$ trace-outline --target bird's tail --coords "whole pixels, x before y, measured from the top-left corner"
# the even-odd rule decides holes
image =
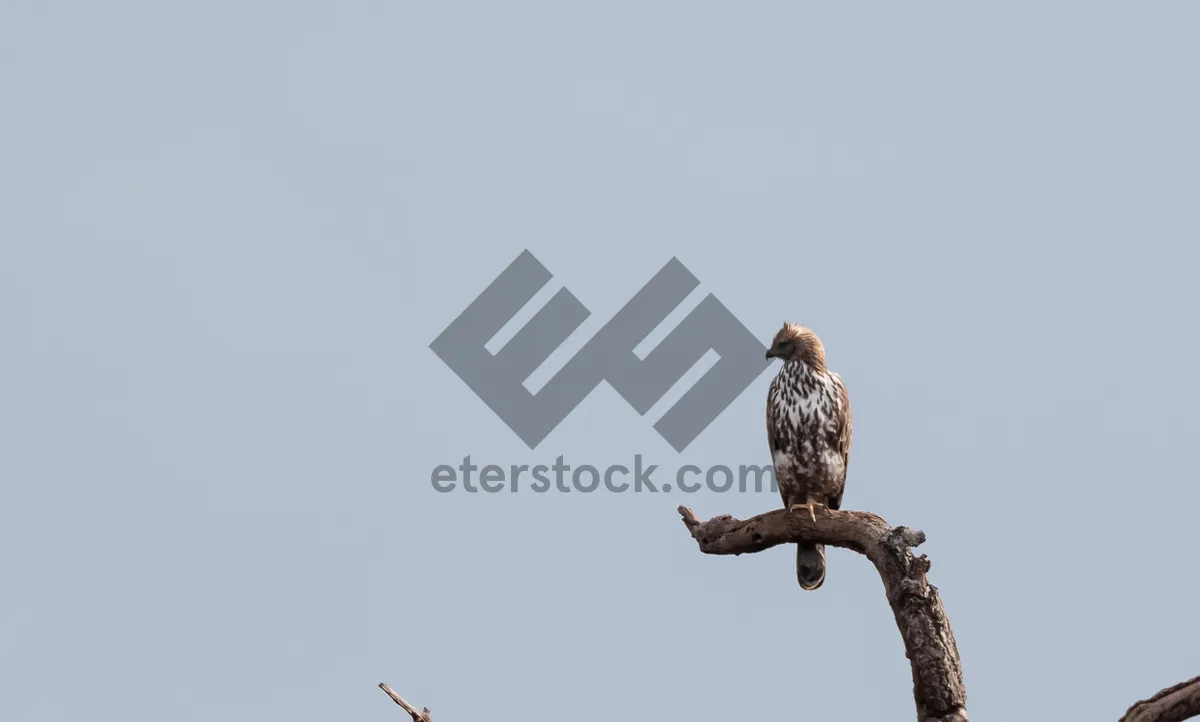
[[[824,545],[805,543],[798,544],[796,563],[797,578],[801,587],[806,590],[815,590],[821,587],[825,579],[826,568],[825,561],[825,549]]]

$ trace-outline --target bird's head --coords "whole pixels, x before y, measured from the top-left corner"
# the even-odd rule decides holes
[[[775,336],[770,347],[766,353],[766,359],[779,358],[786,363],[792,361],[801,361],[819,371],[823,371],[825,367],[825,354],[823,346],[818,336],[810,329],[798,324],[784,322],[783,326]]]

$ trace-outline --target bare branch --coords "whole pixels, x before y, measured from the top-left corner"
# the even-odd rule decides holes
[[[398,705],[402,707],[412,718],[414,722],[432,722],[431,713],[428,707],[418,712],[414,707],[395,692],[385,683],[380,683],[378,686]]]
[[[891,526],[881,518],[868,512],[821,510],[815,521],[808,515],[779,509],[741,521],[725,514],[703,523],[689,508],[681,506],[677,509],[703,554],[734,555],[759,552],[781,544],[809,542],[850,549],[866,556],[878,571],[902,637],[912,672],[918,722],[968,722],[965,689],[958,650],[937,589],[925,578],[931,564],[925,555],[915,556],[911,550],[926,541],[920,530]],[[1178,722],[1200,716],[1200,676],[1168,688],[1132,706],[1118,722]],[[429,708],[418,711],[383,682],[379,687],[416,722],[433,722]]]
[[[1149,698],[1133,704],[1119,722],[1180,722],[1200,715],[1200,677],[1196,677],[1179,684],[1166,688]]]
[[[968,722],[966,696],[958,650],[937,590],[925,578],[931,564],[925,555],[915,556],[910,549],[926,541],[923,532],[905,527],[892,527],[876,515],[863,512],[822,510],[815,522],[807,515],[781,509],[743,520],[724,515],[702,523],[690,509],[681,506],[678,511],[703,553],[721,555],[755,553],[781,544],[805,541],[850,549],[866,556],[875,566],[882,580],[911,664],[918,722]]]

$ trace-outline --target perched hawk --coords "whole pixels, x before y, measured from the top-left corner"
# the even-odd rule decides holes
[[[847,390],[839,376],[827,369],[823,344],[814,332],[800,325],[785,323],[774,339],[765,357],[782,359],[784,363],[769,388],[767,408],[767,432],[776,478],[785,509],[806,508],[815,522],[815,506],[838,509],[842,500],[851,442],[851,414]],[[797,553],[796,568],[799,585],[806,590],[819,589],[825,578],[825,545],[800,544]]]

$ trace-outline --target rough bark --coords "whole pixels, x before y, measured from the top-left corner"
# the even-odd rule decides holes
[[[1180,722],[1200,715],[1200,676],[1164,689],[1148,699],[1135,703],[1118,722]]]
[[[864,555],[873,563],[879,573],[903,640],[912,671],[918,722],[967,722],[966,695],[959,655],[951,628],[936,588],[928,583],[926,576],[931,564],[926,556],[915,556],[910,550],[926,540],[921,531],[904,527],[892,527],[876,515],[864,512],[821,510],[814,522],[806,512],[778,510],[740,521],[726,514],[702,523],[689,508],[680,506],[679,512],[703,553],[721,555],[754,553],[782,544],[804,541],[851,549]]]

